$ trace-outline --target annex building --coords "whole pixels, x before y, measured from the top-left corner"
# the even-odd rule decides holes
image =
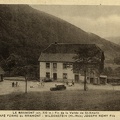
[[[91,49],[94,54],[97,51],[96,55],[99,60],[99,62],[95,63],[94,61],[90,63],[87,67],[88,67],[88,72],[87,76],[89,77],[89,82],[94,82],[94,79],[95,77],[100,75],[100,73],[104,67],[104,53],[99,47],[94,44],[78,44],[60,43],[51,43],[46,49],[42,51],[40,56],[39,59],[40,75],[40,79],[49,78],[53,80],[64,81],[73,81],[78,82],[82,81],[83,74],[83,70],[81,69],[78,70],[78,64],[76,64],[76,61],[75,56],[77,55],[76,52],[77,50],[78,52],[81,48],[85,50],[84,53],[88,53]],[[81,63],[82,65],[86,63]],[[83,56],[82,54],[81,57]],[[99,82],[98,80],[97,82]],[[88,56],[89,58],[89,55]]]

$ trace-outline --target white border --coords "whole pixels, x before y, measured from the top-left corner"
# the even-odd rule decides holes
[[[120,5],[120,0],[0,0],[0,4],[42,4],[51,5],[49,4],[55,5],[59,4],[60,5]]]
[[[0,4],[37,4],[52,5],[59,5],[57,4],[62,5],[120,5],[120,0],[0,0]],[[116,115],[115,119],[113,116],[113,118],[107,117],[109,118],[88,118],[90,117],[86,118],[12,118],[14,117],[10,118],[6,118],[6,117],[4,118],[0,117],[1,120],[17,120],[15,119],[24,120],[48,120],[46,119],[53,120],[62,120],[60,119],[64,120],[62,119],[69,120],[67,119],[72,120],[94,120],[92,119],[99,120],[120,120],[120,112],[118,111],[108,111],[110,112],[106,111],[101,111],[101,113],[106,114],[104,113],[108,114],[112,114]],[[11,111],[0,111],[0,114],[10,114],[13,112]]]

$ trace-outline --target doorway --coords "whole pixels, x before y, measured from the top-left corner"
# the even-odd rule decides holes
[[[57,73],[53,73],[53,80],[57,80]]]
[[[75,75],[75,82],[79,82],[79,75]]]

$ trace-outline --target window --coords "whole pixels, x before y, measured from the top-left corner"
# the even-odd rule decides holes
[[[63,63],[63,69],[67,69],[67,64],[65,63]]]
[[[50,68],[50,63],[46,63],[46,68]]]
[[[57,67],[57,63],[53,63],[53,68],[56,69]]]
[[[63,73],[63,79],[67,79],[67,73]]]
[[[46,72],[46,78],[50,78],[50,72]]]

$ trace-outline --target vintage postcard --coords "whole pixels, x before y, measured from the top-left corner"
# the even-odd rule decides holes
[[[110,120],[120,120],[120,52],[120,37],[119,33],[120,29],[120,2],[116,0],[116,2],[110,1],[104,1],[102,0],[97,2],[88,0],[82,1],[73,0],[67,1],[54,1],[56,0],[48,1],[19,1],[8,1],[0,2],[0,119],[5,120],[13,120],[17,119],[30,120],[37,119],[35,120],[58,119],[73,119],[90,120],[94,119],[103,120],[101,119]]]

